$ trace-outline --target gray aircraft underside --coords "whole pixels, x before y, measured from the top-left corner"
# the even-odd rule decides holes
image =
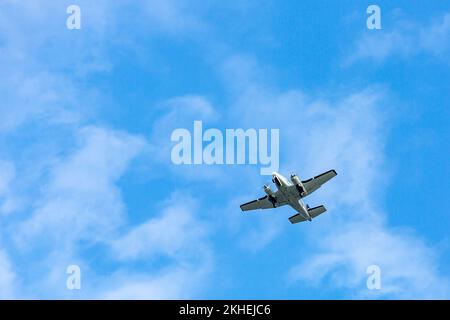
[[[337,175],[336,170],[330,170],[312,178],[301,182],[297,175],[291,175],[290,181],[280,174],[275,171],[272,175],[272,182],[277,186],[277,191],[273,192],[267,184],[263,188],[267,196],[242,204],[240,207],[242,211],[261,209],[266,209],[275,208],[286,205],[290,205],[297,213],[289,218],[289,221],[293,224],[305,221],[310,221],[327,210],[323,205],[311,208],[302,201],[303,198],[309,195],[319,188],[325,183]]]

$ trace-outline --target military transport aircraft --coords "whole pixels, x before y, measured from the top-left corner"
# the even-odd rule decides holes
[[[272,182],[277,186],[277,191],[273,192],[268,185],[264,185],[263,189],[267,195],[261,198],[245,203],[240,206],[241,210],[244,211],[259,209],[265,209],[276,208],[285,205],[289,205],[297,211],[297,214],[293,215],[289,219],[292,224],[308,220],[309,221],[326,211],[326,209],[323,205],[311,208],[307,205],[305,205],[301,199],[311,194],[329,180],[337,175],[336,170],[330,170],[326,172],[305,181],[300,181],[297,175],[292,174],[289,181],[283,176],[275,171],[272,175]]]

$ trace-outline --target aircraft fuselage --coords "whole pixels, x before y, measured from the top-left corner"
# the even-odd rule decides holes
[[[290,188],[294,184],[282,175],[276,172],[273,172],[272,177],[272,181],[275,185],[280,193],[284,196],[289,205],[292,207],[307,220],[312,221],[311,217],[308,212],[308,209],[301,199],[307,194],[302,194],[299,188]]]

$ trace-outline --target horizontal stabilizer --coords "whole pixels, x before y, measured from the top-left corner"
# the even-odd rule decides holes
[[[290,217],[289,220],[292,224],[293,224],[306,221],[306,220],[302,215],[298,214],[295,215]]]
[[[312,219],[323,213],[327,210],[326,209],[323,205],[308,209],[308,213]],[[295,214],[289,218],[289,221],[293,224],[295,224],[301,222],[308,221],[300,214]]]
[[[327,210],[326,209],[323,205],[308,209],[308,212],[312,219],[323,213]]]

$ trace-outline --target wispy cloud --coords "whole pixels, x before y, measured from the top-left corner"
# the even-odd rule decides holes
[[[213,253],[209,245],[208,235],[210,231],[210,224],[198,217],[197,212],[199,208],[196,200],[179,192],[175,193],[161,204],[165,207],[160,213],[141,224],[133,227],[125,234],[110,243],[114,256],[123,263],[123,269],[119,269],[108,284],[97,295],[102,298],[141,299],[168,299],[193,297],[205,292],[209,286],[209,278],[213,265]],[[164,257],[170,259],[162,268],[146,272],[127,272],[126,264],[135,261],[155,261]]]
[[[345,226],[339,225],[335,226],[336,230],[330,232],[323,237],[316,239],[318,252],[310,257],[305,258],[302,263],[291,269],[290,276],[292,280],[306,282],[315,285],[338,287],[347,289],[349,297],[364,298],[393,298],[412,299],[448,298],[450,293],[448,288],[449,280],[439,274],[436,252],[433,248],[428,246],[416,234],[396,228],[390,228],[371,219],[359,222],[348,221]],[[366,288],[367,275],[366,270],[369,265],[376,265],[380,267],[381,273],[381,289],[372,291]]]
[[[224,167],[214,166],[178,166],[172,163],[171,157],[172,143],[167,143],[170,139],[172,132],[176,129],[183,128],[192,132],[194,121],[201,120],[205,126],[204,130],[213,126],[225,115],[205,96],[192,94],[190,95],[173,97],[163,101],[158,104],[157,109],[161,113],[153,122],[150,140],[150,151],[152,155],[150,161],[156,165],[167,167],[174,174],[190,181],[208,180],[217,179],[226,179],[226,175],[223,171]],[[194,139],[193,134],[190,138]]]
[[[167,201],[160,214],[133,228],[128,232],[116,240],[112,242],[114,256],[121,260],[126,260],[149,259],[164,255],[176,260],[182,260],[192,256],[193,252],[197,257],[202,251],[206,256],[208,250],[206,245],[205,238],[208,232],[207,224],[194,215],[198,209],[198,205],[194,199],[179,192],[175,192]]]
[[[350,64],[362,59],[371,59],[380,63],[393,55],[402,58],[407,58],[423,54],[432,56],[448,63],[448,58],[450,51],[450,14],[448,13],[443,16],[434,20],[429,24],[421,24],[415,21],[401,20],[395,24],[393,28],[384,30],[374,31],[366,30],[355,43],[353,53],[347,57],[345,63]]]
[[[154,275],[144,274],[139,275],[135,273],[131,274],[125,272],[117,274],[109,281],[110,285],[105,285],[107,289],[97,295],[96,298],[103,299],[186,299],[198,296],[208,285],[205,275],[205,269],[198,267],[192,268],[180,266],[166,270]]]
[[[28,282],[21,292],[21,297],[72,297],[64,287],[67,264],[79,263],[84,271],[95,273],[95,267],[86,259],[85,248],[99,245],[107,248],[128,249],[133,253],[128,254],[124,251],[119,260],[111,258],[112,268],[117,276],[114,286],[108,286],[108,279],[102,281],[102,274],[96,274],[101,289],[84,291],[78,297],[92,297],[112,295],[119,297],[128,297],[127,288],[141,285],[141,297],[172,297],[178,292],[192,293],[187,284],[194,286],[209,266],[209,252],[204,244],[198,247],[206,261],[198,264],[186,252],[180,253],[180,247],[198,252],[192,245],[198,245],[203,231],[202,223],[184,206],[180,205],[172,210],[161,209],[162,214],[126,234],[120,233],[127,229],[126,208],[118,182],[125,174],[132,161],[150,146],[143,137],[120,130],[113,130],[96,124],[88,125],[106,99],[96,100],[95,89],[86,88],[84,84],[89,75],[110,71],[115,57],[107,50],[116,45],[115,41],[128,33],[117,20],[128,23],[122,13],[123,6],[136,5],[132,2],[113,5],[106,1],[93,2],[83,1],[78,3],[82,9],[82,30],[77,37],[67,31],[64,25],[66,2],[30,1],[26,3],[2,2],[0,13],[0,64],[2,71],[0,75],[0,91],[4,98],[1,106],[0,133],[18,140],[18,129],[26,127],[25,134],[38,134],[37,139],[24,141],[27,151],[19,153],[2,143],[2,149],[11,152],[11,160],[0,162],[0,203],[2,212],[10,211],[16,196],[24,196],[28,202],[22,211],[12,219],[1,221],[2,237],[8,239],[8,250],[17,250],[34,261],[32,269],[19,266],[21,279]],[[143,23],[167,34],[200,31],[202,22],[193,15],[185,15],[182,3],[154,1],[142,3],[148,9],[138,13]],[[121,269],[122,264],[138,259],[150,258],[147,251],[170,256],[181,253],[170,265],[164,264],[160,269],[141,273],[132,269]],[[13,265],[20,259],[16,256],[9,258],[6,250],[0,254],[1,297],[10,296],[14,280]],[[203,114],[214,111],[206,102],[200,103],[202,98],[193,96],[172,99],[167,103],[173,110],[182,105],[189,105]],[[13,190],[11,186],[15,180],[31,183],[23,190]],[[185,232],[185,241],[174,242],[180,232]],[[180,280],[169,289],[168,282],[176,278]],[[42,148],[37,160],[29,158],[30,153],[35,155]],[[50,152],[41,146],[46,144],[55,148]],[[163,227],[173,233],[160,233]],[[148,235],[147,231],[154,231],[152,237]],[[53,40],[58,46],[48,45]],[[109,293],[104,293],[106,288],[112,289]],[[87,47],[91,50],[76,50]]]
[[[16,292],[15,285],[16,285],[15,280],[16,277],[13,268],[9,259],[5,251],[0,248],[0,299],[13,299],[15,295],[15,290]]]
[[[96,127],[84,127],[78,134],[78,143],[73,151],[55,165],[42,189],[42,197],[35,203],[36,208],[29,218],[15,226],[9,226],[15,230],[13,237],[23,254],[30,254],[30,250],[38,250],[40,259],[48,268],[41,266],[30,272],[38,272],[43,275],[36,281],[28,285],[32,288],[38,286],[45,289],[42,297],[69,296],[69,292],[60,286],[66,281],[64,271],[67,265],[74,263],[80,264],[83,270],[97,276],[87,285],[81,296],[95,298],[162,298],[189,297],[203,290],[196,289],[199,282],[207,282],[207,277],[212,267],[212,254],[207,241],[208,225],[196,215],[198,207],[195,200],[176,192],[170,197],[160,203],[160,211],[143,223],[135,226],[127,226],[126,209],[117,182],[125,173],[131,162],[147,145],[143,138],[122,132]],[[105,278],[87,261],[83,253],[83,248],[98,244],[112,252],[105,256],[113,265],[112,269],[113,277]],[[159,263],[145,272],[134,269],[129,265],[136,261],[151,261],[163,257],[170,258],[166,263]],[[30,297],[40,297],[31,293]],[[92,281],[98,285],[93,287]]]
[[[428,52],[443,59],[447,59],[450,53],[450,13],[448,13],[443,16],[443,18],[437,19],[429,26],[421,30],[420,38],[419,38],[421,47],[427,52]]]
[[[433,257],[438,253],[418,236],[389,226],[389,212],[383,212],[379,209],[383,202],[384,188],[389,181],[390,168],[386,165],[384,145],[388,134],[389,112],[393,99],[390,92],[381,86],[375,86],[355,92],[341,92],[330,97],[325,93],[318,98],[306,94],[299,90],[280,91],[264,82],[246,81],[247,73],[240,71],[247,70],[252,78],[254,59],[247,64],[239,68],[225,69],[227,79],[232,79],[231,87],[241,84],[236,95],[236,103],[231,112],[238,123],[281,128],[284,165],[285,170],[302,170],[297,173],[306,178],[332,168],[337,169],[338,177],[320,190],[320,196],[315,195],[306,200],[328,203],[329,212],[320,217],[321,225],[312,227],[308,232],[308,237],[297,241],[308,243],[313,252],[303,256],[302,261],[292,268],[290,279],[295,283],[301,281],[312,284],[320,284],[322,288],[328,283],[331,288],[350,288],[355,296],[363,297],[368,294],[365,284],[367,267],[373,264],[379,264],[383,273],[383,290],[373,297],[410,298],[448,297],[448,279],[439,273],[438,261]],[[261,248],[274,240],[283,229],[262,222],[245,231],[244,239],[259,243]],[[247,59],[232,60],[244,65]],[[251,234],[261,234],[259,238],[252,238]],[[232,70],[240,70],[237,74]]]
[[[19,205],[19,201],[14,197],[14,193],[12,189],[13,180],[15,179],[16,173],[15,167],[13,163],[8,161],[0,161],[0,214],[7,214],[13,212]]]
[[[107,239],[122,220],[124,215],[122,202],[119,191],[115,184],[117,180],[122,176],[129,163],[145,145],[144,139],[127,134],[94,127],[87,127],[80,130],[78,136],[80,148],[66,159],[62,159],[52,170],[49,182],[43,186],[43,192],[42,197],[36,205],[37,209],[33,213],[31,217],[21,224],[19,231],[15,235],[15,239],[20,243],[28,243],[36,237],[40,237],[40,243],[49,242],[53,247],[56,242],[60,246],[70,246],[76,240],[99,241]]]
[[[140,6],[144,8],[144,14],[147,16],[148,22],[151,26],[155,26],[159,32],[163,32],[178,37],[200,32],[206,27],[204,20],[199,17],[201,9],[206,7],[199,6],[192,0],[188,1],[158,0],[153,0],[149,1],[143,1]],[[195,7],[198,10],[194,10]]]
[[[390,93],[379,87],[335,93],[309,94],[298,88],[280,89],[270,81],[271,73],[249,55],[215,56],[214,67],[218,66],[231,105],[216,106],[208,97],[197,93],[172,98],[162,103],[158,110],[163,113],[153,122],[149,140],[121,129],[110,129],[95,117],[97,110],[109,100],[102,93],[100,100],[86,85],[88,76],[113,71],[118,52],[110,49],[129,44],[147,34],[189,38],[204,33],[206,24],[187,2],[163,1],[143,2],[138,16],[139,30],[131,34],[125,8],[136,5],[133,1],[112,4],[108,1],[80,1],[83,11],[83,37],[69,36],[64,27],[66,2],[8,1],[0,4],[0,92],[2,96],[0,127],[2,138],[19,135],[22,129],[35,138],[19,140],[25,152],[14,150],[9,158],[0,163],[0,210],[5,213],[17,209],[15,200],[24,196],[28,202],[12,220],[2,219],[2,239],[12,237],[15,241],[0,251],[0,297],[13,297],[23,279],[31,293],[26,291],[19,297],[71,297],[65,288],[65,266],[77,262],[93,276],[85,285],[85,297],[120,298],[185,298],[200,296],[211,282],[214,258],[209,232],[213,224],[199,217],[202,211],[217,213],[217,225],[228,219],[235,219],[230,223],[233,235],[249,250],[262,250],[279,236],[289,224],[273,223],[274,216],[267,216],[245,229],[230,212],[239,212],[235,182],[248,181],[239,191],[241,197],[255,197],[253,185],[261,181],[250,168],[226,171],[215,168],[172,168],[168,159],[170,131],[179,127],[188,127],[198,118],[208,121],[208,126],[224,119],[235,127],[282,128],[282,172],[296,169],[301,176],[308,177],[333,167],[338,170],[339,176],[310,201],[324,201],[330,210],[306,234],[294,239],[315,251],[299,261],[291,273],[294,284],[303,281],[325,285],[331,275],[333,288],[347,288],[365,297],[364,281],[366,264],[379,263],[383,273],[383,293],[388,297],[441,297],[448,294],[443,285],[449,283],[439,272],[434,249],[417,236],[389,226],[389,213],[378,210],[386,182],[383,144],[386,138],[384,114],[389,105]],[[222,203],[198,203],[184,193],[174,193],[165,200],[159,200],[145,221],[133,226],[127,219],[128,208],[120,185],[134,159],[146,153],[154,155],[149,161],[157,169],[147,175],[167,175],[177,181],[199,182],[212,181],[231,204],[224,209]],[[449,20],[448,15],[424,27],[400,26],[394,31],[359,39],[352,61],[367,58],[382,61],[392,55],[408,56],[420,52],[447,59]],[[99,250],[108,271],[96,270],[96,262],[89,261],[89,250]],[[37,145],[57,145],[53,153],[39,152],[39,160],[27,153]],[[20,261],[29,258],[34,268],[27,269]],[[22,190],[16,187],[17,180],[28,186]],[[11,151],[5,142],[0,148]],[[202,184],[199,190],[205,190],[210,185]],[[204,200],[203,194],[197,193],[195,197]],[[148,263],[136,268],[136,262]],[[151,263],[160,257],[164,258],[156,264]],[[10,254],[17,251],[20,257]]]

